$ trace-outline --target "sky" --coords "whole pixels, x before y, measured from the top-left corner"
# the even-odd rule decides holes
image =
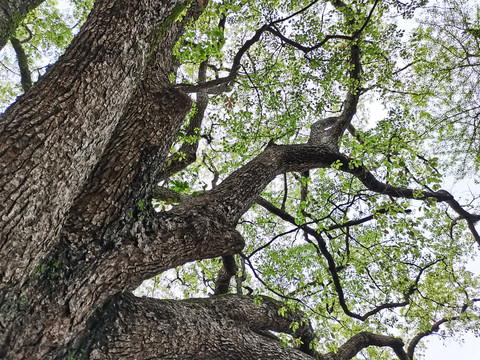
[[[425,359],[428,360],[432,359],[439,360],[450,360],[454,359],[463,360],[480,360],[480,338],[476,338],[473,334],[467,334],[464,339],[464,343],[462,344],[450,339],[444,341],[433,335],[426,341],[427,350],[425,352]]]

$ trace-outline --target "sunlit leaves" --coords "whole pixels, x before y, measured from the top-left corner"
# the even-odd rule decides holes
[[[28,59],[28,65],[34,81],[44,73],[49,64],[53,63],[64,51],[79,29],[93,5],[93,0],[83,1],[63,1],[47,0],[37,8],[27,15],[16,31],[15,37],[21,41]],[[0,58],[1,65],[0,70],[1,85],[0,90],[0,109],[5,109],[14,98],[21,93],[19,72],[14,53],[9,44],[2,51]]]
[[[475,165],[478,169],[478,159],[479,139],[477,134],[479,109],[479,67],[478,60],[480,44],[472,30],[478,24],[480,11],[477,4],[465,1],[444,0],[437,7],[425,12],[421,27],[412,34],[412,44],[415,51],[414,82],[411,87],[422,96],[415,95],[411,98],[415,104],[421,106],[431,115],[421,119],[426,128],[440,140],[439,144],[447,144],[450,149],[449,156],[456,161],[456,169],[461,171],[460,176],[470,166]],[[437,150],[439,154],[443,154],[442,147],[438,146]]]

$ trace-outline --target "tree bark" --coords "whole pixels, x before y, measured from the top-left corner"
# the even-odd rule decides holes
[[[104,291],[95,271],[104,268],[102,279],[113,275],[127,278],[127,272],[120,269],[119,249],[113,246],[113,239],[138,242],[146,228],[139,216],[137,205],[141,200],[150,223],[147,230],[153,233],[151,226],[169,226],[171,239],[182,234],[182,219],[176,226],[163,219],[154,224],[152,220],[153,210],[148,206],[156,175],[190,106],[189,97],[170,87],[168,76],[175,68],[171,49],[182,32],[184,22],[176,21],[190,2],[174,1],[153,2],[137,1],[122,3],[98,0],[86,23],[65,54],[30,91],[27,96],[21,97],[2,115],[0,129],[1,186],[0,273],[0,354],[9,358],[41,358],[81,330],[86,320],[103,301],[120,289],[133,289],[148,272],[151,277],[157,270],[146,268],[126,283],[121,281]],[[171,258],[166,257],[153,267],[165,269],[185,262],[180,253],[192,260],[200,258],[191,253],[192,245]],[[202,4],[193,2],[186,19],[200,14]],[[161,247],[168,244],[168,239],[162,239]],[[117,236],[116,231],[123,231],[122,236]],[[128,258],[127,246],[123,250]],[[111,249],[110,257],[104,254]]]
[[[303,320],[300,316],[290,313],[283,317],[277,314],[282,305],[269,298],[260,299],[257,306],[251,297],[237,295],[217,296],[205,299],[191,299],[183,301],[163,300],[136,297],[130,294],[118,294],[97,311],[88,324],[86,333],[80,341],[70,343],[62,349],[58,349],[53,358],[63,359],[69,356],[97,359],[118,359],[122,358],[149,359],[153,358],[166,359],[245,359],[274,358],[313,359],[309,355],[297,349],[283,347],[273,334],[268,334],[269,330],[280,332],[292,333],[291,326],[294,322],[299,322]],[[310,339],[314,336],[310,325],[301,325],[297,330],[295,336]]]
[[[32,85],[32,83],[29,66],[28,65],[28,60],[24,50],[20,41],[16,38],[12,36],[10,39],[10,41],[15,51],[20,72],[22,88],[25,93]]]
[[[98,165],[114,133],[129,124],[118,124],[125,114],[126,106],[135,93],[138,84],[145,75],[145,69],[155,52],[169,54],[172,47],[155,49],[165,30],[160,25],[172,22],[181,7],[187,6],[181,2],[151,2],[136,1],[121,3],[106,0],[97,2],[81,32],[74,40],[65,54],[30,91],[28,96],[20,97],[1,118],[0,153],[3,177],[0,181],[2,187],[0,215],[3,223],[0,246],[3,255],[11,261],[1,261],[2,282],[15,281],[30,273],[44,256],[46,249],[51,248],[59,238],[61,228],[74,201],[80,194],[92,172]],[[187,105],[184,101],[177,104],[182,113]],[[10,267],[13,262],[15,269]]]

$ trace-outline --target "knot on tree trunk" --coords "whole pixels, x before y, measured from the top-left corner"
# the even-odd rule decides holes
[[[311,131],[309,139],[307,144],[318,145],[325,145],[334,149],[338,150],[339,146],[338,145],[339,139],[345,130],[340,117],[327,117],[329,118],[322,119],[314,123],[311,127]]]

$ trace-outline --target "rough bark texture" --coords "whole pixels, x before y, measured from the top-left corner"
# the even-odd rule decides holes
[[[189,97],[170,88],[168,77],[174,66],[171,50],[182,31],[183,22],[174,22],[189,3],[177,1],[133,1],[129,2],[97,1],[86,23],[65,54],[47,73],[26,96],[21,97],[2,115],[0,156],[2,167],[0,216],[2,220],[0,254],[1,353],[8,358],[41,358],[81,330],[86,320],[105,299],[122,289],[133,289],[144,277],[156,274],[158,266],[164,269],[198,258],[195,252],[197,246],[202,246],[202,239],[183,239],[184,244],[196,243],[182,248],[172,258],[158,247],[156,252],[146,246],[138,246],[142,238],[152,241],[162,238],[157,245],[170,251],[181,247],[156,234],[169,232],[168,238],[175,242],[196,223],[189,220],[177,222],[167,219],[153,219],[153,211],[148,205],[156,175],[190,106]],[[137,270],[135,263],[145,261],[150,255],[154,264],[138,267],[138,274],[130,276],[129,272]],[[197,16],[202,6],[195,2],[189,9],[189,16]],[[133,263],[122,267],[119,252]],[[144,204],[144,214],[139,215],[139,203]],[[205,250],[216,256],[217,247]],[[129,252],[127,242],[136,248]],[[111,280],[123,276],[124,281]]]
[[[66,216],[74,200],[78,196],[92,171],[98,163],[120,120],[153,51],[153,43],[160,23],[170,15],[175,4],[152,3],[137,1],[125,3],[98,1],[95,6],[82,31],[74,40],[65,54],[30,91],[27,97],[20,97],[14,105],[10,107],[2,117],[0,155],[6,176],[1,179],[2,193],[2,251],[8,246],[8,258],[17,261],[15,270],[7,266],[12,262],[2,262],[3,281],[15,281],[28,274],[36,267],[48,248],[55,244]]]
[[[61,349],[57,351],[55,358],[63,358],[80,355],[93,359],[118,359],[127,358],[144,359],[160,358],[167,359],[261,359],[274,358],[311,359],[311,357],[297,349],[283,347],[268,330],[291,333],[291,324],[303,320],[298,316],[290,313],[284,318],[277,314],[282,305],[269,298],[259,300],[260,304],[256,307],[252,298],[236,295],[218,296],[207,299],[192,299],[184,301],[160,300],[145,298],[137,298],[130,294],[119,294],[113,298],[98,311],[88,324],[88,329],[83,339],[69,346],[70,354]],[[310,325],[302,325],[296,332],[297,336],[311,339],[313,333]]]
[[[255,197],[284,166],[282,151],[268,151],[221,188],[177,207],[168,213],[156,214],[149,204],[169,150],[178,130],[190,108],[189,98],[169,85],[168,74],[175,69],[171,49],[182,32],[183,22],[176,22],[177,15],[189,4],[180,2],[135,1],[122,3],[105,0],[97,2],[85,25],[65,54],[29,92],[8,109],[1,119],[0,150],[2,169],[0,261],[0,356],[9,359],[63,358],[81,344],[92,344],[95,339],[85,324],[108,327],[108,319],[93,313],[105,303],[111,307],[117,293],[135,288],[146,278],[192,260],[231,255],[243,249],[243,239],[235,230],[235,221],[252,204],[251,197],[231,188],[244,185]],[[231,356],[238,359],[242,351],[260,352],[261,342],[253,343],[254,334],[243,333],[246,327],[240,327],[216,345],[212,342],[212,350],[226,353],[232,342],[243,342],[245,349]],[[205,318],[205,328],[197,330],[212,339],[198,342],[204,348],[230,326],[229,320],[223,320],[217,325],[207,325],[214,313],[210,311]],[[134,309],[142,310],[148,301],[136,307],[134,298],[125,295],[123,313],[134,316]],[[301,351],[284,349],[272,340],[263,350],[274,354],[289,351],[302,359]],[[186,330],[193,319],[183,315],[183,309],[172,319]],[[99,350],[77,353],[80,357],[119,357]],[[261,182],[256,184],[255,175],[275,159],[277,165],[268,171]],[[201,2],[192,2],[186,19],[197,16],[201,10]],[[177,335],[157,341],[166,344],[162,350],[166,358]],[[112,339],[123,331],[114,327],[107,341],[114,341],[106,348],[117,349],[121,346]],[[197,355],[199,348],[185,346],[186,355]],[[128,345],[130,357],[136,351],[133,343]],[[145,317],[138,312],[138,323]],[[290,322],[282,327],[288,332]]]

